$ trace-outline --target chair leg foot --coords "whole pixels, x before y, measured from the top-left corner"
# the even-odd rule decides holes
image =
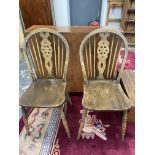
[[[60,109],[60,114],[62,121],[64,127],[67,134],[68,138],[71,138],[70,132],[68,126],[65,114],[63,110],[63,106],[61,106]]]
[[[23,118],[24,123],[28,137],[30,134],[28,122],[28,119],[27,114],[25,108],[26,107],[21,106]]]
[[[126,130],[127,118],[127,110],[125,111],[123,111],[122,121],[121,132],[121,140],[124,141],[124,138]]]
[[[82,115],[82,119],[80,120],[80,124],[78,134],[77,139],[78,141],[81,135],[82,130],[84,126],[84,122],[87,114],[87,109],[84,108],[83,111]]]

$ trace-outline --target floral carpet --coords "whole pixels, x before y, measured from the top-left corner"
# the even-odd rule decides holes
[[[45,155],[50,154],[50,151],[53,144],[51,143],[54,142],[55,136],[57,135],[57,131],[60,119],[59,115],[59,111],[58,109],[40,108],[35,108],[31,114],[29,116],[29,123],[30,131],[30,135],[29,137],[26,133],[25,127],[21,132],[19,142],[19,146],[20,150],[19,151],[19,155],[40,155],[38,154]]]

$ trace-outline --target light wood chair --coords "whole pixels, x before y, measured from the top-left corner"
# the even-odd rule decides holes
[[[95,111],[123,111],[122,123],[121,132],[121,139],[124,140],[124,138],[126,127],[127,115],[127,111],[131,106],[130,102],[128,98],[123,91],[121,87],[120,82],[121,75],[123,71],[127,55],[128,49],[127,41],[123,35],[120,32],[107,27],[105,28],[101,28],[91,32],[85,37],[81,43],[80,48],[80,59],[84,80],[83,89],[84,87],[84,93],[82,103],[83,108],[83,112],[78,133],[77,139],[79,139],[81,135],[82,130],[84,126],[84,123],[88,110]],[[117,68],[117,63],[121,48],[124,48],[125,50],[123,61],[119,70]]]
[[[36,107],[43,108],[54,108],[58,107],[60,110],[60,114],[64,127],[69,138],[71,137],[69,129],[67,123],[64,110],[68,99],[69,101],[69,95],[65,92],[66,84],[66,76],[68,64],[69,56],[69,47],[67,42],[65,38],[61,34],[56,31],[50,29],[44,28],[39,28],[41,29],[36,29],[31,32],[25,37],[22,50],[28,69],[28,70],[32,77],[33,81],[32,83],[26,91],[20,98],[19,100],[23,115],[23,120],[25,124],[26,130],[28,135],[30,135],[27,115],[25,107],[29,107],[36,108]]]

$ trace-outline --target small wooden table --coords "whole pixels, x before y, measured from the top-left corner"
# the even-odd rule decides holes
[[[124,89],[124,90],[129,98],[130,102],[131,100],[132,107],[128,113],[128,122],[135,122],[135,71],[133,70],[124,70],[124,72],[123,72],[121,80],[122,86]]]

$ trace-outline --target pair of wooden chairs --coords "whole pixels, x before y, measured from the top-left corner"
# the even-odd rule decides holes
[[[77,139],[79,139],[83,128],[84,127],[84,123],[88,110],[95,111],[123,111],[122,123],[121,132],[121,139],[124,140],[125,131],[126,127],[127,115],[127,111],[131,106],[129,100],[123,91],[120,84],[120,80],[121,76],[127,56],[128,48],[127,42],[124,36],[118,31],[107,28],[106,29],[100,28],[88,34],[83,40],[80,46],[80,58],[84,80],[84,94],[82,102],[83,108],[83,112],[81,120]],[[69,138],[71,137],[66,118],[65,113],[65,109],[67,100],[70,100],[69,96],[65,90],[66,86],[66,77],[67,69],[69,58],[69,48],[68,44],[66,40],[61,34],[56,31],[49,29],[44,28],[40,28],[33,31],[26,36],[24,41],[23,48],[23,54],[27,64],[28,70],[32,77],[33,82],[23,95],[20,98],[20,105],[22,109],[25,126],[28,135],[30,135],[28,121],[26,112],[25,107],[29,107],[36,108],[34,107],[45,108],[49,107],[53,108],[58,107],[60,108],[60,115],[66,132]],[[116,69],[121,47],[125,49],[125,53],[123,61],[120,70]]]

